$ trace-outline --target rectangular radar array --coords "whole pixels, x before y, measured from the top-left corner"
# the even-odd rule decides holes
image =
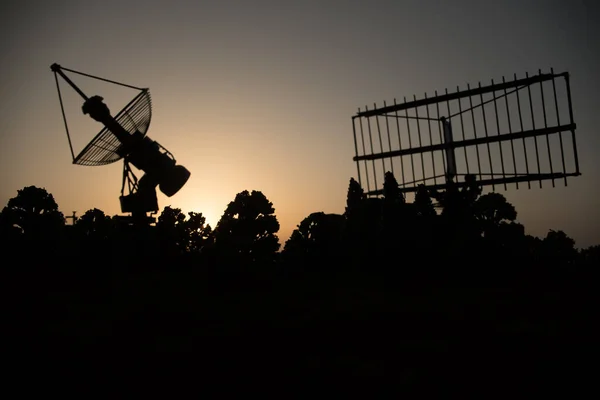
[[[430,97],[396,100],[391,104],[383,103],[383,107],[365,107],[352,117],[356,163],[359,182],[368,196],[381,196],[385,172],[393,172],[402,192],[414,192],[420,183],[431,189],[444,189],[450,181],[459,186],[465,185],[465,175],[473,175],[480,186],[502,187],[506,191],[510,185],[517,188],[525,184],[530,189],[534,181],[541,188],[544,181],[550,181],[553,187],[560,181],[566,186],[568,177],[580,175],[575,133],[576,125],[574,121],[568,73],[544,73],[540,70],[537,75],[520,78],[516,76],[486,85],[471,86],[453,91],[436,92]]]

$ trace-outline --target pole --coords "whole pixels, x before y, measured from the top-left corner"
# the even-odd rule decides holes
[[[457,170],[453,142],[453,136],[450,121],[443,117],[441,117],[441,121],[443,126],[444,140],[444,146],[446,154],[446,160],[447,164],[446,169],[446,180],[447,182],[453,179],[456,176]]]

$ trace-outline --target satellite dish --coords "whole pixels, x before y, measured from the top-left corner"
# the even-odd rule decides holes
[[[157,142],[146,136],[152,116],[151,98],[148,90],[101,78],[62,67],[56,63],[51,65],[51,69],[54,73],[66,131],[74,164],[88,166],[98,166],[110,164],[123,159],[124,164],[120,203],[122,212],[131,213],[135,220],[148,220],[147,213],[154,213],[158,211],[156,192],[156,186],[168,197],[175,195],[189,179],[190,173],[185,167],[176,164],[176,160],[171,153]],[[84,99],[82,111],[93,119],[103,124],[104,128],[75,156],[73,151],[58,80],[58,74]],[[123,109],[113,116],[101,97],[97,95],[89,97],[82,91],[65,75],[64,71],[78,74],[138,90],[139,92]],[[130,164],[146,173],[138,180],[130,167]]]

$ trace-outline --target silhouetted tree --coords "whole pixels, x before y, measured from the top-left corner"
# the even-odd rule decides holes
[[[503,195],[499,193],[492,192],[481,196],[475,201],[474,208],[474,215],[480,224],[480,228],[484,236],[492,235],[502,223],[512,222],[516,220],[517,214],[516,210],[513,205],[509,203]]]
[[[206,225],[206,220],[202,213],[188,212],[189,219],[179,208],[172,208],[166,205],[157,220],[156,226],[158,235],[162,244],[166,247],[170,247],[180,253],[188,252],[197,253],[212,242],[212,229],[210,225]]]
[[[199,252],[204,248],[211,245],[214,239],[212,233],[212,228],[210,224],[206,224],[206,219],[201,213],[193,212],[188,212],[188,219],[184,221],[184,228],[188,238],[189,239],[187,249],[190,252]]]
[[[114,266],[115,259],[122,259],[122,251],[126,245],[123,241],[119,240],[117,227],[111,217],[106,215],[101,209],[94,208],[85,212],[81,217],[77,218],[72,226],[66,226],[66,231],[68,239],[67,243],[68,247],[67,253],[73,258],[88,259],[88,268],[90,263],[103,268],[107,265]]]
[[[425,185],[421,184],[417,186],[413,203],[407,205],[407,211],[405,214],[405,230],[401,238],[403,243],[404,251],[422,259],[424,254],[431,254],[432,250],[437,250],[437,243],[440,239],[441,232],[439,228],[439,219],[428,191]]]
[[[542,252],[542,240],[538,237],[531,235],[525,235],[524,241],[524,245],[526,250],[527,259],[531,262],[532,265],[537,265],[540,261],[541,256]]]
[[[413,244],[414,231],[416,224],[416,214],[413,205],[406,204],[404,195],[401,191],[397,181],[393,173],[388,171],[384,175],[382,210],[382,222],[378,248],[379,256],[387,260],[386,264],[390,269],[398,263],[392,260],[396,259],[396,255],[399,251],[406,252]]]
[[[364,191],[358,182],[353,178],[351,178],[349,184],[347,195],[347,201],[346,203],[345,214],[347,217],[351,215],[353,211],[359,209],[362,205],[365,198]]]
[[[499,225],[487,231],[484,242],[488,249],[492,250],[493,257],[499,262],[511,262],[511,260],[524,260],[528,255],[528,242],[526,238],[524,226],[521,223],[501,221]]]
[[[10,258],[10,254],[14,254],[20,260],[20,264],[27,264],[27,266],[44,265],[52,264],[51,257],[58,256],[62,253],[65,242],[65,220],[63,214],[58,210],[58,206],[52,195],[43,188],[29,186],[17,191],[16,197],[10,199],[0,214],[0,245],[3,256]]]
[[[584,266],[597,267],[600,263],[600,245],[595,245],[581,250],[580,255],[580,264]]]
[[[10,199],[2,211],[0,220],[5,229],[14,232],[18,232],[26,237],[35,238],[51,237],[57,234],[60,229],[64,227],[65,221],[63,214],[58,210],[58,206],[53,196],[44,189],[33,186],[29,186],[17,191],[17,196]]]
[[[417,189],[415,194],[415,198],[413,203],[415,211],[418,216],[427,217],[432,217],[437,215],[432,201],[429,193],[425,185],[421,184],[417,186]]]
[[[234,201],[230,202],[214,231],[214,246],[219,256],[234,261],[273,261],[280,246],[278,237],[276,234],[279,230],[280,225],[275,215],[273,205],[261,191],[254,191],[250,192],[246,190],[237,194]]]
[[[455,256],[460,258],[463,262],[467,263],[467,259],[473,261],[479,257],[475,254],[479,247],[480,234],[474,214],[474,204],[481,191],[473,175],[466,175],[464,184],[460,185],[452,180],[448,182],[444,191],[431,190],[431,196],[437,200],[442,209],[439,227],[440,237],[440,245],[447,256]]]
[[[383,198],[364,198],[361,203],[353,208],[351,213],[347,214],[343,240],[345,250],[344,257],[351,263],[357,266],[366,265],[365,262],[373,262],[375,257],[382,257],[380,249],[384,224],[383,211]]]
[[[481,194],[483,189],[478,185],[476,180],[476,176],[472,174],[467,174],[465,177],[465,184],[461,190],[463,198],[467,205],[471,207]]]
[[[437,200],[442,209],[442,215],[454,219],[459,219],[472,213],[471,206],[472,208],[476,200],[481,193],[481,188],[477,183],[474,175],[469,174],[465,176],[465,182],[461,189],[452,179],[448,182],[444,191],[431,190],[431,196]]]
[[[398,183],[393,173],[388,171],[384,175],[384,179],[383,192],[386,203],[391,204],[397,204],[405,202],[404,196],[400,190]]]
[[[542,241],[542,257],[545,263],[549,264],[556,264],[565,265],[574,263],[577,256],[577,251],[575,248],[575,241],[560,230],[556,231],[550,230]]]
[[[77,220],[74,225],[76,229],[77,234],[92,239],[105,239],[109,237],[112,232],[113,226],[111,217],[107,215],[101,210],[95,208],[87,211],[79,218]]]
[[[475,202],[475,212],[477,219],[491,225],[498,226],[502,221],[506,222],[515,220],[517,216],[517,212],[513,205],[509,203],[503,195],[499,193],[492,192],[481,196]]]
[[[0,214],[0,237],[2,240],[0,245],[5,245],[9,247],[11,245],[8,243],[4,243],[7,241],[16,240],[23,236],[23,232],[22,228],[14,223],[14,219],[10,212],[4,212],[5,208]]]
[[[340,249],[345,221],[344,216],[337,214],[326,214],[323,212],[312,213],[299,224],[285,244],[282,254],[287,261],[307,261],[308,259],[315,260],[336,255]]]
[[[173,208],[169,206],[165,206],[157,219],[156,226],[157,234],[163,248],[174,249],[181,251],[184,251],[186,246],[185,244],[186,240],[183,233],[182,224],[186,217],[179,208]]]
[[[473,206],[473,211],[477,224],[477,234],[483,237],[484,240],[479,244],[479,250],[494,255],[494,260],[499,263],[508,262],[513,259],[521,259],[532,254],[528,247],[533,244],[530,240],[526,240],[524,226],[515,222],[517,213],[513,205],[509,203],[502,194],[492,192],[481,196],[476,200]]]

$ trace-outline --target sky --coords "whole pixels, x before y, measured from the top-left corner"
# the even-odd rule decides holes
[[[159,209],[169,206],[202,213],[214,228],[228,203],[242,190],[261,190],[272,203],[281,226],[279,235],[282,246],[302,219],[314,212],[343,213],[350,178],[357,178],[351,116],[366,105],[514,75],[535,74],[539,69],[570,73],[581,175],[570,180],[568,186],[532,185],[532,189],[497,188],[516,208],[527,234],[542,237],[551,229],[565,231],[581,248],[600,243],[600,168],[597,159],[600,149],[598,100],[600,52],[597,43],[599,6],[597,1],[511,0],[497,1],[311,0],[295,1],[255,0],[183,1],[179,0],[53,1],[7,0],[0,7],[0,96],[0,205],[4,205],[25,186],[36,185],[52,193],[64,215],[98,208],[110,215],[121,214],[119,202],[123,162],[97,167],[73,165],[51,64],[149,89],[154,110],[148,136],[168,149],[192,174],[182,191],[169,198],[158,192]],[[82,99],[63,82],[60,85],[76,155],[102,127],[81,112]],[[102,95],[114,115],[137,93],[133,90],[68,74],[87,95]]]

